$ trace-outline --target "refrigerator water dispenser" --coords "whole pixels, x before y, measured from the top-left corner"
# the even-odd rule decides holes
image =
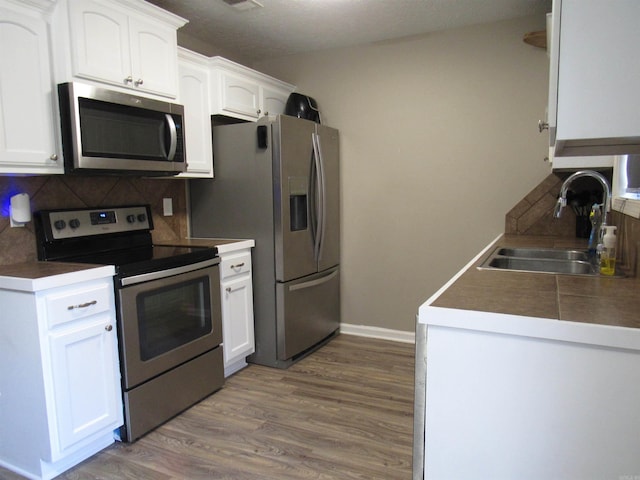
[[[307,207],[308,181],[307,177],[289,177],[289,189],[290,223],[290,231],[297,231],[306,230],[308,226],[308,211]]]

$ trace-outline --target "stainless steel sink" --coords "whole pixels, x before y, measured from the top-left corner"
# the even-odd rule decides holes
[[[599,270],[590,263],[586,252],[572,249],[525,248],[521,247],[513,248],[498,247],[492,253],[478,268],[492,270],[502,270],[556,274],[583,275],[599,275]]]
[[[497,254],[501,256],[525,258],[542,259],[575,260],[588,261],[588,254],[584,251],[572,249],[567,250],[565,249],[538,248],[524,248],[516,247],[514,248],[499,248]]]

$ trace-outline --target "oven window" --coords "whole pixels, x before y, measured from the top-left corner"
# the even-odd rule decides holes
[[[143,361],[151,359],[212,332],[211,306],[209,276],[204,276],[193,280],[179,283],[138,294],[137,299],[138,322],[141,358]]]

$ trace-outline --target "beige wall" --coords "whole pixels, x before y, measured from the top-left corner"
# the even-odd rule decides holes
[[[405,40],[282,58],[252,65],[256,69],[297,85],[300,92],[313,96],[319,103],[324,122],[341,130],[343,322],[408,331],[413,331],[417,307],[504,229],[506,213],[549,174],[545,136],[537,132],[537,120],[543,117],[547,98],[548,60],[544,51],[522,43],[523,33],[544,28],[544,18],[527,18],[435,33]]]

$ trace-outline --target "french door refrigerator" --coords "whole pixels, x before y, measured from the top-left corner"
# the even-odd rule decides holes
[[[265,117],[258,122],[217,126],[213,128],[213,143],[215,178],[189,180],[191,237],[228,238],[255,238],[253,256],[254,316],[255,320],[256,352],[247,360],[263,365],[285,368],[323,344],[338,332],[340,324],[340,234],[339,137],[337,130],[303,119],[282,115],[274,117]]]

